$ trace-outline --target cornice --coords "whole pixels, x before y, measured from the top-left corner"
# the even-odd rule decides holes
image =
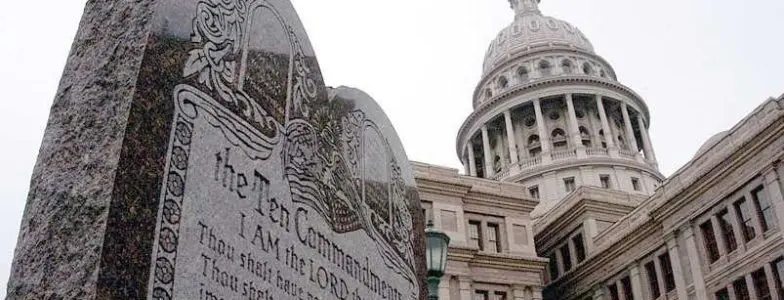
[[[472,267],[480,267],[504,270],[522,271],[525,270],[537,272],[544,272],[549,260],[547,259],[533,256],[528,257],[506,254],[494,254],[481,252],[476,249],[471,248],[455,247],[450,246],[448,252],[448,260],[467,263]]]
[[[539,79],[513,87],[508,90],[493,97],[487,101],[482,103],[468,116],[459,129],[456,144],[456,152],[460,158],[462,146],[467,139],[468,129],[472,128],[474,124],[486,115],[486,113],[508,102],[503,100],[511,99],[511,97],[551,87],[569,87],[569,85],[582,84],[612,90],[628,97],[636,107],[640,109],[644,116],[648,124],[650,124],[650,114],[646,104],[638,94],[631,89],[615,81],[599,77],[580,75],[570,75]],[[515,105],[533,100],[522,97],[515,101]]]
[[[585,158],[573,158],[553,161],[548,164],[541,164],[535,167],[527,168],[520,172],[499,180],[509,182],[518,182],[550,172],[568,168],[591,166],[619,166],[644,171],[662,180],[666,179],[655,167],[632,159],[595,156],[589,156]]]

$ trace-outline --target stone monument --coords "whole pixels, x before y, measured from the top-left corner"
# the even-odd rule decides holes
[[[51,113],[33,176],[8,286],[8,299],[426,299],[423,216],[409,163],[396,133],[383,112],[368,95],[352,88],[325,88],[313,50],[293,8],[287,0],[161,0],[115,1],[88,1]]]

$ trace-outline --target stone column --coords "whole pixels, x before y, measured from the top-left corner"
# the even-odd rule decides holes
[[[467,152],[467,149],[464,149],[462,156],[462,161],[464,169],[464,174],[469,175],[470,173],[470,165]]]
[[[483,148],[485,168],[485,172],[484,177],[490,179],[494,175],[493,173],[492,150],[490,147],[487,124],[484,124],[481,129],[482,138],[483,144]]]
[[[460,299],[472,299],[471,286],[471,279],[465,276],[460,276],[459,279]]]
[[[753,280],[751,274],[746,274],[744,277],[750,296],[750,300],[758,300],[757,293],[757,289],[755,285],[753,284]]]
[[[729,249],[726,248],[726,243],[724,235],[722,233],[722,228],[717,216],[712,214],[710,221],[714,229],[714,238],[717,242],[719,251],[719,256],[723,259],[727,259],[726,255]]]
[[[764,266],[764,270],[766,275],[769,291],[771,295],[771,300],[781,300],[781,296],[784,296],[784,295],[779,295],[777,281],[772,267],[770,263],[766,263]]]
[[[511,114],[509,110],[504,111],[504,115],[506,126],[506,132],[510,159],[513,166],[518,163],[517,144],[515,137],[513,124]]]
[[[634,300],[644,299],[643,295],[642,284],[639,268],[636,260],[633,265],[629,269],[633,295]]]
[[[551,149],[549,134],[545,125],[546,121],[543,115],[540,100],[535,98],[533,102],[536,116],[538,131],[540,138],[542,153],[542,163],[551,161]]]
[[[602,132],[603,130],[604,135],[603,139],[606,144],[608,149],[616,150],[616,146],[614,142],[613,132],[611,130],[606,112],[604,108],[602,96],[597,94],[595,96],[595,100],[599,114],[602,127]]]
[[[628,107],[625,102],[621,102],[621,110],[625,127],[626,134],[626,138],[628,142],[627,145],[629,145],[631,151],[636,154],[639,152],[638,147],[629,115],[628,111]]]
[[[512,290],[511,300],[528,300],[530,299],[525,299],[525,290],[524,286],[514,286],[513,285]]]
[[[474,151],[472,141],[471,143],[469,139],[468,146],[468,156],[470,176],[475,177],[477,176],[476,164],[475,157],[475,153]]]
[[[585,148],[582,143],[582,139],[579,130],[579,124],[578,124],[574,105],[573,96],[572,94],[566,94],[565,97],[568,111],[569,127],[569,135],[574,146],[577,150],[577,157],[583,157],[587,156]]]
[[[641,133],[645,158],[648,162],[655,165],[657,161],[648,130],[648,129],[645,125],[644,120],[641,113],[637,115],[637,120]]]
[[[686,247],[689,258],[688,262],[691,270],[692,279],[695,291],[695,296],[697,300],[708,300],[703,274],[702,272],[701,261],[695,240],[693,231],[690,224],[683,231],[686,241]]]
[[[448,274],[444,274],[444,275],[440,280],[438,287],[438,295],[439,299],[449,300],[450,298],[450,277]]]
[[[598,234],[598,228],[597,224],[596,219],[592,218],[586,218],[583,222],[584,233],[584,237],[586,249],[586,255],[588,256],[592,253],[594,249],[594,245],[593,240]]]
[[[764,187],[767,192],[767,196],[771,199],[769,201],[773,207],[776,213],[777,225],[780,230],[784,230],[784,196],[781,188],[780,179],[776,170],[779,164],[775,164],[770,168],[763,172],[764,180]]]
[[[605,300],[605,294],[603,286],[600,284],[599,286],[595,288],[593,295],[593,299],[591,300]]]
[[[666,241],[668,253],[673,271],[673,275],[675,282],[678,299],[688,299],[687,285],[686,284],[682,269],[677,241],[674,235],[669,235]]]

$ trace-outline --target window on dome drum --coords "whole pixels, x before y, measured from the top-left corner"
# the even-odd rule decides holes
[[[507,296],[506,292],[495,291],[493,296],[493,300],[505,300],[507,299],[506,294]]]
[[[702,233],[703,238],[707,255],[710,262],[712,263],[718,260],[720,255],[713,228],[712,224],[710,220],[709,220],[700,225],[700,229]]]
[[[469,220],[468,225],[469,241],[469,245],[479,249],[480,251],[484,250],[481,233],[481,222],[479,221]]]
[[[588,63],[584,63],[583,66],[583,73],[589,75],[591,75],[593,71],[592,66]]]
[[[564,186],[566,193],[570,193],[574,191],[576,189],[574,177],[570,177],[568,178],[564,178]]]
[[[555,252],[553,252],[549,257],[549,261],[548,265],[550,274],[550,280],[553,281],[559,277],[559,272],[558,268],[557,257]]]
[[[565,75],[566,74],[571,74],[572,72],[572,64],[570,60],[564,59],[561,63],[561,67]]]
[[[770,202],[764,193],[766,192],[763,186],[759,186],[751,192],[751,194],[755,204],[761,224],[762,230],[763,232],[767,232],[770,228],[776,224],[773,209]]]
[[[635,191],[641,191],[641,186],[639,178],[633,177],[631,179],[632,186]]]
[[[508,81],[505,76],[500,76],[498,80],[498,84],[499,88],[506,88],[508,85]]]
[[[549,118],[552,120],[558,120],[560,118],[560,114],[558,112],[554,111],[549,114]]]
[[[582,262],[586,257],[586,253],[583,238],[581,234],[576,234],[572,239],[573,245],[574,243],[575,253],[576,259],[578,263]]]
[[[621,279],[621,284],[625,298],[625,300],[634,300],[632,287],[631,282],[629,277],[628,276]]]
[[[613,300],[620,300],[619,295],[618,289],[616,284],[612,284],[608,286],[608,288],[610,295],[610,299]]]
[[[661,292],[659,288],[659,284],[655,268],[655,264],[652,260],[651,262],[646,263],[644,267],[646,272],[646,276],[648,277],[648,283],[651,294],[653,299],[659,298]]]
[[[764,268],[761,268],[751,273],[752,280],[756,292],[757,300],[771,300],[772,297],[768,283]]]
[[[564,272],[568,271],[572,268],[571,255],[569,250],[568,243],[559,248],[559,251],[561,255],[563,268]]]
[[[727,289],[728,288],[723,288],[715,293],[715,296],[716,300],[730,300],[729,293]]]
[[[521,67],[517,69],[517,74],[519,78],[522,82],[524,82],[528,81],[529,77],[529,73],[527,68],[525,67]]]
[[[675,282],[674,275],[669,255],[668,253],[664,253],[658,257],[662,274],[664,280],[666,291],[670,292],[675,289]]]
[[[744,277],[742,277],[732,282],[732,284],[734,291],[736,300],[750,300],[750,296],[746,282]]]
[[[780,257],[772,263],[772,269],[775,276],[776,286],[775,288],[778,292],[780,298],[784,297],[784,257]]]
[[[737,212],[737,216],[745,242],[747,242],[755,238],[756,236],[755,230],[752,222],[752,213],[751,208],[748,202],[743,196],[737,201],[733,204]]]
[[[585,117],[585,113],[581,110],[577,110],[576,109],[575,114],[578,119],[583,119]]]
[[[530,196],[534,199],[540,199],[540,196],[538,186],[534,186],[528,189],[528,191]]]
[[[547,76],[551,75],[551,65],[548,61],[544,60],[541,60],[538,65],[540,74],[543,76]]]
[[[489,292],[485,290],[475,290],[474,296],[474,300],[490,300],[489,297]]]
[[[534,118],[526,118],[524,124],[525,122],[526,127],[531,127],[536,124],[536,119]]]
[[[556,128],[556,129],[552,131],[551,136],[554,140],[561,139],[565,139],[565,134],[564,130],[560,129],[561,128]]]
[[[724,242],[727,252],[731,252],[737,249],[737,243],[732,226],[731,217],[727,209],[722,209],[717,215],[717,217],[721,226],[721,233],[724,238]]]
[[[501,248],[499,232],[499,225],[494,223],[487,223],[487,232],[488,238],[487,251],[489,252],[500,253],[502,248]]]
[[[601,187],[607,189],[611,188],[610,183],[610,176],[608,175],[600,175],[600,179]]]
[[[605,78],[606,76],[606,72],[603,70],[601,70],[600,73],[600,77],[601,77]]]

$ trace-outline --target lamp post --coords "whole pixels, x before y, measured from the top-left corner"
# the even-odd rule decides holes
[[[429,300],[438,300],[438,287],[440,280],[444,273],[446,267],[448,246],[450,240],[449,236],[434,227],[431,219],[427,224],[425,231],[426,241],[427,280],[428,282]]]

